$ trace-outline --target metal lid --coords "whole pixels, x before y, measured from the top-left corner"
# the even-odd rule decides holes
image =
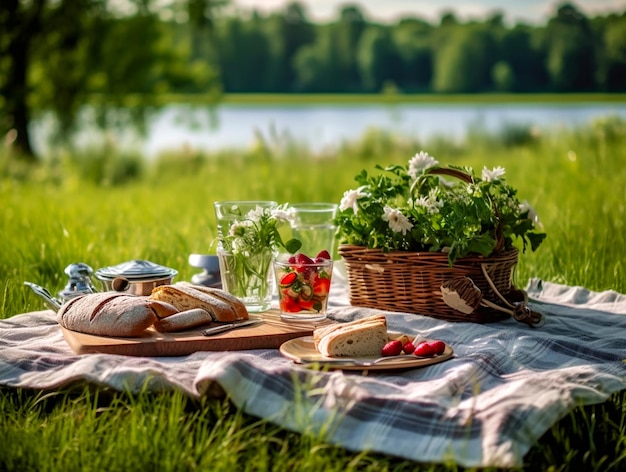
[[[98,269],[95,276],[101,279],[113,279],[117,277],[123,277],[129,280],[142,280],[159,278],[172,277],[178,274],[177,270],[156,264],[152,262],[144,260],[132,260],[114,266]]]

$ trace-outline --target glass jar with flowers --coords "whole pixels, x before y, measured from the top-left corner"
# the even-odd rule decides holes
[[[336,219],[338,228],[339,252],[346,263],[352,303],[411,312],[418,312],[440,318],[453,318],[451,309],[441,301],[441,286],[447,279],[470,276],[486,297],[503,298],[510,294],[520,295],[512,286],[512,274],[519,252],[513,241],[521,241],[523,252],[529,247],[535,251],[547,235],[541,231],[536,214],[527,202],[518,200],[517,191],[506,182],[504,168],[483,169],[480,177],[475,176],[471,167],[444,167],[426,152],[419,152],[404,165],[375,166],[381,173],[370,176],[364,169],[355,179],[359,186],[344,193]]]
[[[301,242],[294,238],[284,242],[278,229],[284,225],[289,226],[291,215],[287,204],[279,205],[274,202],[234,202],[216,202],[215,207],[218,220],[219,238],[217,253],[219,259],[221,280],[223,289],[241,299],[250,313],[265,311],[270,308],[274,289],[273,260],[281,248],[293,254],[301,247]]]

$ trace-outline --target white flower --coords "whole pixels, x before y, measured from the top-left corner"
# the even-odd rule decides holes
[[[384,208],[384,213],[382,217],[383,220],[388,222],[391,230],[395,232],[400,232],[404,235],[412,229],[413,225],[406,216],[402,214],[400,210],[391,207],[387,205]]]
[[[296,209],[292,207],[288,207],[287,204],[284,204],[271,211],[271,216],[277,220],[286,222],[294,220],[296,215]]]
[[[533,222],[535,226],[539,226],[540,227],[542,226],[540,221],[538,215],[534,209],[527,201],[528,200],[525,200],[519,204],[519,209],[522,214],[528,212],[528,220],[529,218]]]
[[[484,167],[482,171],[482,180],[489,182],[499,180],[505,173],[505,168],[499,166],[492,169],[491,171]]]
[[[357,214],[358,208],[357,200],[368,195],[362,191],[362,186],[358,189],[345,191],[340,203],[339,207],[340,211],[344,211],[349,208],[353,209],[354,214]]]
[[[414,179],[416,179],[418,175],[424,173],[422,172],[431,167],[437,166],[440,163],[427,153],[421,150],[420,152],[416,154],[409,160],[408,169],[408,174]]]
[[[259,205],[257,205],[255,209],[249,211],[246,217],[250,220],[255,221],[260,221],[261,218],[264,214],[264,208]]]
[[[444,205],[444,201],[437,201],[437,195],[439,194],[438,190],[435,188],[430,191],[428,196],[421,196],[413,202],[414,206],[419,206],[423,207],[427,210],[429,214],[434,214],[439,213],[439,209]]]
[[[243,236],[250,228],[254,226],[254,222],[250,220],[240,220],[233,222],[229,229],[229,236]]]

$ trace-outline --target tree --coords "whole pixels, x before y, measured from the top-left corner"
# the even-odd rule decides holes
[[[494,84],[495,89],[500,92],[511,92],[514,90],[516,81],[515,76],[511,67],[508,63],[504,61],[500,61],[495,64],[492,70],[492,80]]]
[[[334,48],[336,48],[337,68],[337,79],[335,86],[337,91],[350,91],[359,87],[360,81],[357,64],[356,53],[361,36],[367,25],[366,20],[361,10],[356,6],[345,6],[341,9],[339,21],[332,25],[334,41]]]
[[[505,31],[501,38],[500,43],[501,56],[510,68],[511,78],[511,92],[530,92],[547,90],[549,82],[548,74],[545,65],[545,53],[537,43],[537,29],[522,25],[516,25],[511,29]]]
[[[586,17],[571,4],[564,4],[558,8],[556,17],[550,19],[545,31],[546,50],[547,56],[546,65],[554,91],[565,92],[577,92],[593,90],[595,83],[594,73],[596,65],[594,38],[589,22]]]
[[[364,90],[370,92],[377,91],[381,91],[385,82],[390,81],[395,82],[400,77],[399,70],[399,60],[396,53],[395,48],[390,36],[389,31],[385,28],[377,26],[370,26],[365,31],[361,37],[357,54],[357,62]]]
[[[128,112],[125,126],[131,123],[141,126],[147,112],[158,105],[158,95],[175,87],[212,91],[217,89],[216,76],[208,67],[190,60],[189,48],[171,42],[171,29],[159,16],[160,9],[155,8],[151,0],[129,0],[125,3],[102,0],[7,0],[0,3],[0,28],[7,33],[0,44],[2,74],[0,78],[0,114],[8,118],[1,125],[0,133],[4,134],[13,129],[18,132],[14,146],[18,154],[32,161],[36,161],[27,126],[40,112],[51,111],[56,116],[59,128],[58,136],[69,137],[74,128],[81,109],[88,104],[96,110],[99,124],[108,125],[113,112],[122,110]],[[119,10],[120,4],[133,13],[122,14]],[[169,8],[175,8],[181,1],[170,1]]]
[[[486,27],[479,25],[455,27],[453,32],[449,35],[447,40],[437,52],[433,85],[433,89],[438,92],[451,93],[474,93],[488,90],[491,86],[492,67],[496,62],[495,44],[493,38]]]
[[[269,40],[262,26],[262,18],[255,12],[250,20],[245,20],[239,17],[231,17],[220,23],[216,35],[218,43],[218,51],[221,75],[225,90],[232,92],[258,92],[267,91],[268,85],[266,79],[270,55]]]
[[[46,0],[36,0],[27,4],[18,0],[5,0],[0,5],[0,31],[4,31],[0,47],[0,79],[0,112],[4,117],[4,122],[0,122],[0,137],[13,130],[15,134],[14,146],[18,154],[33,160],[34,156],[33,150],[29,137],[28,127],[31,117],[31,111],[27,104],[27,100],[30,92],[27,80],[30,56],[34,39],[42,30],[42,20]]]
[[[609,92],[622,92],[626,91],[626,14],[620,17],[610,18],[605,26],[602,36],[602,67],[600,68],[599,79],[605,90]]]
[[[336,91],[338,82],[340,78],[338,74],[339,67],[338,66],[339,59],[335,45],[332,28],[328,26],[324,26],[319,28],[314,42],[303,47],[299,50],[294,59],[294,65],[296,76],[295,90],[301,92],[331,92]]]
[[[269,88],[275,92],[285,91],[289,92],[293,91],[296,78],[296,73],[294,65],[294,60],[297,53],[302,47],[312,43],[315,38],[315,27],[308,19],[304,6],[296,2],[288,4],[283,12],[271,16],[266,23],[265,31],[269,41],[270,52],[268,74]]]
[[[396,83],[404,90],[419,90],[424,91],[429,89],[433,74],[433,58],[432,39],[433,27],[424,21],[415,19],[406,19],[401,21],[393,28],[392,33],[393,40],[400,63],[401,71]]]
[[[192,60],[201,60],[209,61],[210,65],[215,65],[215,53],[213,46],[215,21],[219,11],[229,5],[229,0],[187,0],[187,2],[178,2],[175,6],[175,10],[178,10],[189,19],[185,24],[187,33],[191,46],[191,56]]]

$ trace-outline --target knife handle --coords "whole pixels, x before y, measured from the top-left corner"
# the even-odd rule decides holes
[[[212,327],[206,329],[201,332],[205,336],[212,336],[212,335],[221,333],[229,330],[235,328],[235,324],[231,323]]]

